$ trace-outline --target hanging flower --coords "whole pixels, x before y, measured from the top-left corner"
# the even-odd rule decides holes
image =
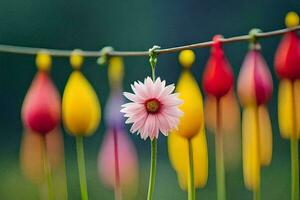
[[[183,137],[187,138],[191,138],[198,134],[199,130],[201,130],[204,125],[203,102],[202,98],[202,94],[198,85],[195,79],[192,74],[189,70],[184,70],[181,74],[178,81],[177,85],[176,90],[179,94],[179,98],[183,100],[183,102],[179,108],[184,114],[180,119],[180,121],[178,125],[178,129],[173,132],[175,132]]]
[[[203,86],[205,91],[207,95],[212,97],[216,99],[215,104],[216,111],[215,130],[215,146],[216,168],[217,194],[217,199],[225,199],[226,197],[225,175],[224,158],[224,141],[223,134],[221,127],[224,122],[222,122],[221,109],[221,102],[223,98],[233,87],[234,78],[232,70],[230,65],[224,53],[222,46],[222,35],[217,35],[213,37],[213,43],[211,49],[211,53],[203,74]]]
[[[196,196],[195,188],[203,188],[206,184],[208,176],[208,161],[207,144],[204,125],[203,103],[201,91],[197,83],[189,69],[191,68],[195,60],[195,53],[191,50],[185,50],[179,53],[179,62],[183,67],[183,71],[180,76],[177,85],[176,90],[179,94],[179,98],[183,100],[183,102],[179,108],[183,111],[183,115],[180,120],[177,130],[173,130],[168,138],[168,152],[170,161],[177,174],[179,184],[182,190],[187,190],[189,199]],[[190,181],[194,179],[194,182]]]
[[[280,133],[282,137],[286,139],[290,139],[291,155],[291,199],[298,199],[299,195],[299,159],[298,140],[300,137],[300,106],[299,102],[300,94],[300,42],[296,31],[288,31],[284,36],[276,52],[274,61],[275,69],[277,74],[280,79],[278,90],[278,120]],[[289,12],[285,18],[286,26],[289,28],[291,28],[299,25],[299,16],[294,12]]]
[[[271,99],[273,88],[273,84],[271,74],[265,61],[260,52],[260,46],[254,39],[250,46],[250,50],[247,54],[241,68],[238,80],[238,92],[240,100],[244,108],[242,125],[243,139],[243,168],[245,185],[249,189],[255,192],[259,191],[260,183],[260,171],[261,166],[266,166],[270,164],[272,156],[272,126],[266,104]],[[250,35],[254,34],[259,30],[254,29],[250,31]]]
[[[42,52],[37,55],[36,62],[37,66],[39,70],[35,77],[25,98],[23,103],[22,110],[22,119],[25,126],[30,129],[37,133],[46,134],[54,129],[59,124],[60,118],[61,103],[60,102],[60,95],[52,81],[49,75],[49,71],[51,66],[51,58],[46,52]]]
[[[21,142],[20,155],[20,161],[21,169],[22,173],[26,179],[35,184],[36,184],[41,191],[41,199],[47,199],[43,186],[44,186],[46,181],[44,171],[44,165],[45,159],[43,155],[43,145],[46,145],[47,153],[53,181],[53,185],[54,195],[56,199],[65,199],[67,191],[66,175],[64,163],[64,149],[63,138],[61,132],[59,128],[56,128],[44,137],[37,133],[34,133],[31,129],[26,129],[23,134]]]
[[[298,126],[300,119],[300,106],[297,102],[297,98],[300,94],[300,66],[300,41],[297,35],[297,31],[291,31],[285,34],[276,52],[274,62],[275,69],[276,73],[280,79],[278,91],[278,117],[280,133],[283,138],[289,138],[293,137],[300,138],[300,126]],[[287,27],[291,27],[299,25],[299,18],[297,14],[293,12],[289,12],[286,17],[286,23]],[[293,130],[295,126],[297,130]]]
[[[216,35],[213,39],[214,43],[211,50],[211,54],[207,63],[205,69],[203,76],[203,85],[204,89],[208,94],[217,97],[215,98],[219,98],[225,95],[232,88],[233,82],[233,73],[230,65],[227,59],[224,54],[221,41],[222,37],[221,35]]]
[[[92,86],[82,73],[78,70],[74,70],[71,74],[68,80],[64,90],[62,102],[62,116],[64,125],[68,132],[69,133],[74,136],[88,136],[93,134],[98,127],[101,119],[101,109],[99,100],[95,91]],[[80,52],[75,50],[70,58],[72,69],[80,69],[83,62],[83,58],[80,54]]]
[[[121,57],[112,57],[109,59],[108,76],[111,92],[107,101],[104,114],[107,129],[98,155],[98,170],[102,183],[107,187],[115,191],[115,200],[126,199],[130,199],[134,198],[138,189],[138,179],[139,175],[138,158],[136,150],[134,145],[127,134],[124,129],[124,118],[120,112],[120,108],[124,101],[122,93],[123,63]]]
[[[75,137],[76,141],[76,145],[78,165],[79,181],[80,182],[81,196],[82,199],[88,199],[88,191],[86,181],[86,174],[84,152],[84,145],[83,136],[89,136],[94,134],[99,125],[101,118],[101,110],[100,103],[98,99],[97,95],[90,83],[80,71],[84,58],[82,54],[81,50],[74,50],[70,57],[70,63],[73,69],[73,71],[70,76],[65,87],[63,96],[62,105],[62,115],[64,126],[68,133]]]
[[[133,124],[130,130],[133,133],[138,132],[141,136],[142,139],[147,139],[149,136],[151,140],[159,137],[159,130],[163,135],[167,136],[168,132],[176,128],[179,121],[179,117],[183,114],[178,107],[182,102],[178,97],[177,93],[172,94],[175,88],[174,84],[166,86],[166,82],[158,78],[153,82],[149,76],[144,81],[144,83],[140,82],[136,82],[131,86],[134,93],[123,92],[125,97],[133,102],[122,105],[123,109],[120,111],[124,113],[127,118],[126,123],[133,123]]]
[[[138,159],[136,150],[132,142],[124,130],[116,129],[113,130],[109,129],[105,134],[99,154],[98,159],[98,169],[101,180],[106,187],[114,189],[121,189],[121,194],[124,196],[133,196],[137,192],[138,174]],[[116,172],[116,165],[118,170],[116,174]],[[116,155],[116,149],[118,153]],[[118,166],[116,163],[117,160]]]

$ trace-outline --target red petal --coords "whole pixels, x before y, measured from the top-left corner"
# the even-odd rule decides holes
[[[204,89],[207,93],[216,97],[219,98],[227,94],[233,85],[233,73],[230,65],[224,54],[221,44],[219,40],[221,36],[215,36],[214,39],[215,42],[213,46],[212,45],[211,53],[210,57],[206,65],[205,70],[203,76],[203,85]]]
[[[238,80],[238,90],[239,96],[241,101],[243,105],[254,103],[258,104],[258,105],[266,103],[272,97],[273,86],[271,74],[266,63],[259,50],[252,50],[248,52],[242,65]]]
[[[275,55],[275,59],[274,63],[276,72],[277,74],[280,78],[295,79],[299,79],[300,77],[300,43],[296,32],[289,32],[284,35]]]
[[[58,124],[60,120],[60,112],[61,108],[60,97],[59,93],[46,72],[38,72],[32,83],[28,92],[24,100],[22,110],[22,117],[24,125],[34,131],[40,133],[45,134],[54,129]]]

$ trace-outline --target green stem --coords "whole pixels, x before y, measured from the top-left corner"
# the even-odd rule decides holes
[[[219,110],[219,105],[220,101],[218,100],[217,99],[216,112],[216,124],[215,143],[215,147],[216,167],[216,171],[217,191],[217,199],[220,200],[226,200],[226,196],[225,177],[224,156],[223,147],[223,136],[221,132],[220,131],[220,120],[221,118]]]
[[[152,200],[153,198],[153,193],[155,185],[156,172],[156,168],[157,152],[157,140],[155,137],[151,142],[151,163],[150,174],[148,190],[147,200]]]
[[[88,194],[86,178],[86,170],[85,165],[84,150],[83,137],[81,136],[76,136],[76,140],[77,158],[78,164],[79,176],[80,182],[81,196],[82,200],[88,200]]]
[[[292,182],[292,186],[291,190],[292,194],[291,199],[294,200],[298,200],[299,198],[299,157],[298,146],[298,142],[297,138],[293,137],[292,137],[290,142],[291,152],[291,170]]]
[[[188,173],[189,177],[188,181],[189,179],[188,186],[188,200],[195,200],[196,198],[195,190],[194,175],[194,168],[193,157],[193,153],[192,140],[190,139],[188,139],[189,155],[189,168]]]
[[[291,160],[291,200],[298,200],[299,198],[299,158],[297,134],[296,113],[295,114],[296,104],[295,92],[296,90],[295,83],[293,82],[292,101],[292,106],[293,110],[292,114],[293,126],[293,130],[292,135],[290,140]]]
[[[42,139],[42,152],[43,158],[44,172],[47,183],[48,193],[48,200],[53,200],[54,198],[53,194],[52,179],[51,170],[48,155],[47,150],[46,137],[45,135]]]
[[[253,200],[260,200],[261,198],[261,194],[260,187],[259,187],[253,191]]]

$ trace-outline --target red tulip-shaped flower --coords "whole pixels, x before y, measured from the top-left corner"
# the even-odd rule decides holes
[[[288,32],[284,35],[282,40],[276,52],[275,57],[274,66],[275,64],[275,70],[280,79],[286,79],[293,79],[292,80],[300,78],[300,42],[296,31],[290,31],[292,32]]]
[[[224,54],[221,41],[222,36],[218,35],[216,35],[213,39],[214,43],[211,50],[211,54],[209,59],[206,65],[203,77],[203,85],[204,89],[208,94],[217,97],[215,98],[219,98],[223,96],[228,93],[228,92],[231,88],[233,84],[233,73],[230,65],[227,59]]]
[[[216,117],[215,124],[215,146],[216,168],[217,190],[217,199],[226,199],[225,176],[224,162],[223,143],[223,134],[221,130],[222,124],[225,122],[222,122],[220,101],[221,102],[223,97],[228,93],[233,86],[233,73],[230,65],[227,59],[224,54],[222,47],[222,35],[216,35],[213,39],[213,44],[211,50],[211,54],[207,63],[205,69],[203,76],[203,85],[204,89],[208,96],[208,98],[211,97],[215,99]]]
[[[241,69],[238,80],[238,90],[239,96],[241,101],[244,106],[252,104],[260,105],[262,104],[266,104],[271,97],[272,96],[273,86],[271,74],[265,61],[261,54],[259,49],[259,45],[257,43],[256,48],[250,50],[247,54]]]
[[[266,105],[272,96],[273,84],[271,74],[265,61],[260,52],[260,45],[256,42],[254,37],[250,50],[246,56],[240,71],[238,81],[238,94],[243,107],[242,132],[243,137],[242,141],[243,147],[243,166],[244,180],[246,187],[254,192],[255,196],[259,196],[260,186],[260,170],[261,166],[265,166],[270,164],[272,156],[272,127],[268,110]],[[250,33],[255,33],[256,29],[253,29]]]
[[[299,159],[298,140],[300,137],[300,106],[299,102],[300,92],[300,42],[296,31],[291,30],[284,35],[282,40],[276,52],[274,63],[275,65],[275,70],[277,74],[280,79],[278,90],[278,120],[280,133],[283,138],[290,139],[291,149],[291,162],[292,179],[291,187],[292,185],[291,193],[292,199],[299,199]],[[292,28],[299,25],[299,19],[298,15],[294,12],[289,12],[286,17],[285,21],[288,28]]]
[[[58,124],[60,120],[60,113],[61,107],[60,100],[60,96],[48,73],[50,67],[51,61],[49,55],[45,54],[39,54],[37,58],[37,65],[39,70],[34,79],[24,100],[22,108],[22,119],[25,126],[30,129],[41,134],[45,134],[53,130]]]

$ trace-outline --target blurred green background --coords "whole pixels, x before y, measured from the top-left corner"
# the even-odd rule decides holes
[[[284,28],[284,18],[286,13],[292,9],[300,14],[300,1],[294,0],[259,0],[247,1],[229,0],[225,1],[179,0],[138,0],[124,1],[110,0],[106,1],[96,0],[81,1],[77,0],[53,0],[49,1],[31,0],[24,1],[16,0],[2,1],[0,3],[0,44],[6,44],[50,48],[67,49],[100,50],[103,46],[110,45],[119,50],[145,50],[156,44],[162,47],[169,47],[210,40],[214,34],[222,34],[226,37],[248,33],[251,28],[256,27],[266,31]],[[6,54],[0,53],[0,60],[0,199],[7,200],[32,199],[38,199],[38,192],[36,187],[22,176],[19,164],[19,153],[23,127],[20,118],[20,111],[23,99],[36,71],[33,56]],[[269,105],[273,124],[274,143],[273,160],[270,166],[263,169],[262,180],[262,199],[290,199],[290,165],[289,142],[280,138],[278,130],[276,100],[278,82],[273,72],[273,56],[278,44],[280,37],[261,40],[262,51],[274,75],[275,89],[272,101]],[[158,170],[155,194],[155,199],[162,200],[172,199],[177,200],[186,199],[186,193],[180,190],[175,173],[168,160],[165,137],[160,137],[158,149]],[[103,187],[98,177],[97,170],[97,156],[105,128],[102,123],[96,134],[85,140],[90,199],[113,199],[113,192]],[[104,107],[109,92],[107,76],[107,68],[98,66],[95,59],[86,59],[83,71],[95,88]],[[64,134],[68,181],[69,199],[75,200],[80,198],[75,151],[74,138]],[[138,199],[146,199],[150,152],[150,144],[132,135],[138,151],[140,162],[140,179]],[[124,90],[128,90],[131,82],[142,79],[150,73],[150,69],[147,58],[140,57],[134,58],[125,58],[125,71]],[[227,172],[227,192],[229,200],[240,199],[252,199],[252,194],[244,188],[242,173],[242,163],[235,169]],[[176,82],[179,76],[181,68],[177,60],[177,54],[159,56],[157,74],[170,83]],[[197,190],[197,199],[216,199],[214,155],[214,140],[213,135],[208,133],[209,159],[209,177],[207,187]],[[63,89],[71,70],[67,59],[59,58],[54,58],[53,63],[52,78],[62,94]],[[225,46],[226,53],[237,75],[248,45],[246,42],[230,44]],[[201,83],[201,74],[209,53],[208,49],[196,50],[197,60],[192,70],[198,82]]]

